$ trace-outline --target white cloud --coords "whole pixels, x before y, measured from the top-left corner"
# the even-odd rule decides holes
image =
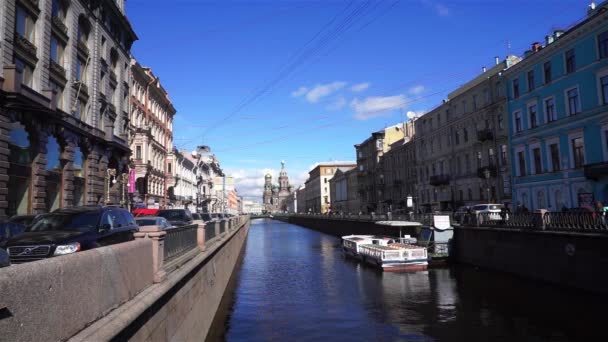
[[[356,84],[351,87],[351,91],[356,92],[360,92],[365,90],[369,88],[370,84],[371,83],[366,82],[364,83],[362,83]]]
[[[427,112],[423,110],[419,110],[421,111],[408,111],[406,114],[408,119],[411,119],[419,117],[425,114]]]
[[[327,109],[332,110],[339,110],[343,108],[346,104],[347,101],[346,100],[344,97],[340,97],[333,102],[333,103],[328,106],[327,105]]]
[[[415,95],[419,95],[424,92],[425,88],[423,85],[417,85],[415,86],[414,86],[409,89],[409,93]]]
[[[353,100],[350,105],[355,111],[355,119],[364,120],[385,115],[386,111],[400,108],[405,106],[407,99],[404,95],[394,95],[396,96],[377,97],[379,96],[372,97],[368,97],[362,100],[358,99]]]
[[[343,88],[347,84],[347,82],[336,81],[331,83],[325,84],[318,84],[314,87],[306,94],[306,98],[309,102],[314,103],[318,102],[322,98],[327,96]]]
[[[308,88],[306,87],[301,87],[291,93],[291,96],[294,97],[298,97],[302,95],[303,95],[308,92]]]

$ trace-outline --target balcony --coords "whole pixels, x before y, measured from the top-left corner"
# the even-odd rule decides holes
[[[477,174],[478,178],[486,179],[486,170],[490,171],[489,172],[489,176],[492,178],[498,177],[497,176],[497,167],[494,165],[488,165],[490,166],[479,167],[477,170]]]
[[[597,180],[603,177],[604,177],[608,176],[608,161],[603,161],[605,162],[601,162],[589,164],[584,165],[584,174],[587,179]]]
[[[491,129],[485,129],[477,131],[477,140],[480,142],[490,141],[494,139],[494,135]]]
[[[450,179],[449,175],[435,175],[430,177],[429,182],[430,185],[434,186],[449,185],[450,181]]]

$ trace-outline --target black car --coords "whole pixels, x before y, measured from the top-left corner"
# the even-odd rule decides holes
[[[102,206],[85,206],[65,209],[59,209],[40,218],[23,233],[5,241],[1,247],[6,249],[13,264],[38,260],[61,255],[69,254],[94,248],[133,240],[133,233],[137,231],[138,227],[132,215],[126,210],[120,207]]]
[[[201,214],[197,213],[192,213],[192,216],[193,220],[202,220]]]
[[[10,262],[8,254],[4,249],[0,248],[0,268],[10,266]]]
[[[187,209],[168,209],[164,210],[160,210],[156,215],[157,216],[164,217],[172,225],[176,227],[186,225],[192,224],[193,218],[191,212]]]
[[[0,244],[5,241],[24,232],[26,228],[25,226],[21,224],[8,221],[0,223]]]
[[[207,213],[203,213],[201,214],[200,214],[203,221],[206,222],[212,221],[213,219],[211,215],[212,214]]]

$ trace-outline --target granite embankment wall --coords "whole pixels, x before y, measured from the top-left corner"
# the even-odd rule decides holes
[[[335,219],[330,217],[326,218],[299,216],[275,216],[275,219],[291,223],[338,237],[351,234],[360,235],[371,234],[397,236],[399,235],[399,229],[394,227],[385,226],[379,225],[372,221],[367,220],[349,219]],[[402,229],[402,234],[416,235],[415,229],[404,229]]]
[[[141,238],[133,241],[69,255],[0,269],[0,341],[48,341],[69,340],[74,341],[135,340],[151,340],[200,341],[205,339],[248,234],[249,217],[242,216],[223,223],[214,223],[209,227],[217,233],[213,239],[203,243],[204,247],[196,247],[158,270],[158,265],[162,265],[163,245],[151,238]]]
[[[506,272],[533,279],[550,282],[556,284],[604,294],[608,293],[608,260],[608,235],[599,233],[581,233],[519,230],[498,228],[479,228],[468,227],[455,229],[455,259],[459,262],[473,265],[488,269]]]

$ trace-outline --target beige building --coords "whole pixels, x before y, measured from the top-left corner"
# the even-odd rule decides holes
[[[405,137],[397,141],[391,145],[389,150],[381,158],[379,169],[381,173],[380,181],[380,185],[383,189],[380,201],[380,211],[385,212],[408,211],[416,208],[408,208],[407,200],[408,196],[415,197],[417,184],[416,169],[415,130],[415,125],[414,121],[409,121],[404,124]]]
[[[320,163],[309,172],[309,177],[305,184],[306,211],[314,213],[326,213],[331,210],[331,194],[329,188],[329,181],[340,167],[351,168],[357,167],[354,162],[328,162],[324,163]]]
[[[293,191],[295,212],[298,213],[306,213],[306,189],[304,184],[301,184],[294,192]]]
[[[398,124],[373,133],[362,143],[355,145],[357,161],[358,178],[358,191],[361,204],[361,210],[363,213],[378,212],[382,208],[380,202],[384,196],[383,194],[384,188],[383,174],[379,171],[380,159],[384,154],[390,150],[392,144],[404,138],[404,124]]]
[[[357,182],[358,176],[356,167],[339,167],[334,176],[334,177],[329,180],[330,186],[330,195],[332,212],[345,213],[350,213],[354,214],[360,212],[360,205]]]
[[[133,198],[135,203],[139,203],[151,208],[163,208],[167,203],[167,195],[168,189],[166,178],[173,173],[173,164],[167,161],[168,152],[173,149],[173,122],[176,111],[166,91],[161,84],[159,78],[155,76],[150,68],[142,67],[137,61],[131,60],[131,83],[130,144],[132,152],[132,166],[134,170],[135,186]]]
[[[196,155],[186,151],[180,151],[175,148],[167,154],[167,164],[172,166],[171,167],[167,177],[168,194],[167,207],[176,208],[187,208],[194,212],[196,210],[197,192],[198,169]]]
[[[448,99],[441,105],[416,120],[416,157],[418,165],[418,189],[417,200],[421,205],[421,210],[450,210],[462,205],[468,205],[480,203],[511,203],[510,164],[508,153],[508,128],[504,88],[501,76],[502,72],[519,61],[519,57],[509,56],[501,62],[496,57],[496,64],[489,70],[485,70],[477,77],[448,95]]]
[[[1,0],[0,6],[0,118],[3,147],[0,151],[0,176],[0,218],[18,214],[38,214],[64,207],[102,203],[125,203],[128,199],[129,147],[127,135],[130,49],[137,38],[125,14],[123,0],[86,1],[82,0]]]

